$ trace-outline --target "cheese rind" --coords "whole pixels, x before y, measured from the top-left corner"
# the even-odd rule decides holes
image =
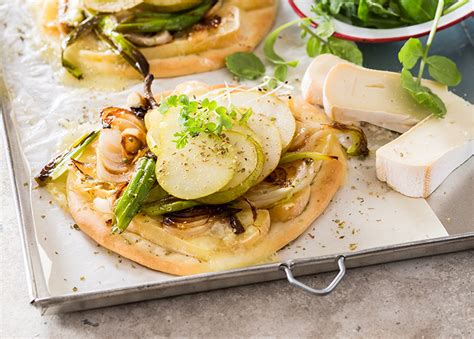
[[[407,196],[414,197],[428,197],[446,178],[450,173],[473,155],[474,143],[473,139],[474,127],[474,106],[452,93],[446,92],[440,96],[447,106],[447,113],[444,119],[439,119],[432,116],[428,117],[400,137],[378,149],[376,153],[376,171],[378,179],[385,182],[395,190]]]
[[[333,66],[327,75],[323,90],[323,103],[326,114],[333,120],[343,123],[366,122],[401,133],[405,132],[414,125],[428,116],[429,112],[415,102],[407,92],[400,86],[400,74],[398,73],[367,69],[353,64],[343,63]],[[423,80],[422,84],[428,87],[438,94],[447,92],[447,88],[433,81]]]
[[[301,89],[304,99],[308,102],[314,105],[323,105],[323,86],[328,73],[336,65],[343,63],[347,63],[349,62],[332,54],[322,54],[317,56],[316,56],[307,69],[303,77],[301,85]]]

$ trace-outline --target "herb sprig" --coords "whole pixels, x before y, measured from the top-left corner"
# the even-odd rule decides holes
[[[425,47],[423,47],[421,41],[415,38],[410,38],[399,51],[398,58],[403,66],[401,74],[401,85],[410,95],[415,101],[433,113],[436,117],[441,118],[445,116],[446,112],[446,107],[442,100],[426,86],[420,85],[426,65],[428,65],[428,71],[431,77],[440,83],[449,86],[457,86],[461,81],[462,77],[455,63],[447,57],[435,55],[428,56],[430,48],[437,30],[438,23],[443,11],[444,5],[444,0],[439,0],[433,24]],[[420,65],[418,74],[415,80],[410,70],[420,61]]]
[[[252,108],[244,109],[232,106],[228,108],[218,105],[217,101],[206,98],[202,100],[192,100],[186,95],[172,95],[168,97],[160,104],[159,111],[163,114],[167,114],[170,109],[175,108],[179,108],[179,119],[181,131],[175,133],[172,141],[176,143],[176,147],[180,149],[184,148],[187,144],[190,137],[196,137],[202,133],[212,134],[220,137],[224,130],[231,130],[234,124],[237,123],[242,125],[245,124],[253,113]]]
[[[276,52],[275,47],[276,43],[281,32],[290,27],[296,25],[300,26],[302,39],[308,37],[306,44],[306,51],[309,57],[315,57],[320,54],[327,53],[333,54],[351,62],[361,65],[363,61],[363,57],[362,53],[354,42],[344,40],[333,37],[334,29],[330,16],[315,6],[313,10],[315,17],[319,24],[315,30],[311,27],[309,18],[294,20],[284,24],[277,28],[268,35],[264,43],[263,50],[265,58],[274,66],[274,78],[281,82],[285,82],[290,67],[295,68],[298,64],[299,60],[286,60]],[[226,58],[226,65],[230,72],[244,79],[253,80],[264,74],[265,70],[263,63],[254,54],[242,53],[236,53]]]

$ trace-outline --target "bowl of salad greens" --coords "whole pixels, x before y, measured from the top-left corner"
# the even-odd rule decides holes
[[[438,31],[449,27],[466,19],[474,14],[474,0],[337,0],[287,0],[297,15],[303,18],[310,18],[314,27],[324,25],[330,20],[334,29],[334,36],[344,39],[354,41],[375,43],[405,40],[411,37],[419,37],[429,33],[436,13],[438,2],[443,1],[443,12],[438,24]]]

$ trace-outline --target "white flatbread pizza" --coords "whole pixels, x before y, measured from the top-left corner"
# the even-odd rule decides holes
[[[55,46],[64,68],[73,76],[79,79],[90,77],[109,77],[119,75],[125,78],[139,78],[150,73],[157,77],[172,77],[215,70],[224,66],[225,57],[236,52],[253,50],[269,31],[276,16],[277,6],[276,0],[251,1],[247,0],[122,0],[118,1],[102,0],[40,0],[39,19],[44,36]]]
[[[102,246],[151,269],[177,275],[185,275],[236,268],[275,260],[274,254],[305,231],[325,209],[344,180],[346,169],[344,151],[337,138],[343,128],[329,124],[323,111],[296,97],[280,96],[261,88],[211,86],[197,82],[186,82],[172,90],[152,97],[148,89],[145,96],[134,94],[130,109],[108,107],[101,111],[102,127],[84,136],[47,165],[36,178],[38,184],[49,186],[51,192],[62,192],[67,198],[66,208],[83,231]],[[364,148],[364,140],[358,142]]]

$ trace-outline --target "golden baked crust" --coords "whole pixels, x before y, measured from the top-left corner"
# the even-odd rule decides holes
[[[214,44],[212,48],[189,54],[182,54],[170,53],[159,48],[141,48],[142,52],[146,57],[150,65],[150,72],[156,77],[163,78],[187,75],[215,70],[225,66],[225,57],[236,52],[253,50],[267,34],[272,26],[277,12],[277,0],[263,0],[258,7],[248,0],[223,0],[224,6],[234,6],[239,7],[240,17],[240,28],[238,33],[229,38]],[[134,79],[141,76],[118,56],[108,51],[88,47],[88,49],[81,51],[79,47],[75,49],[75,53],[80,53],[77,63],[86,75],[117,76],[117,71],[122,77]],[[41,0],[43,4],[40,15],[40,19],[43,33],[55,44],[59,45],[61,35],[57,26],[58,0]]]
[[[186,275],[231,269],[265,262],[277,251],[301,235],[326,208],[344,180],[346,171],[345,156],[336,137],[328,133],[324,140],[324,150],[329,154],[338,156],[339,160],[323,161],[319,170],[310,187],[310,194],[308,202],[301,214],[291,220],[283,221],[274,221],[278,219],[285,220],[274,213],[284,214],[284,210],[273,211],[274,217],[267,235],[249,248],[222,252],[217,255],[212,255],[208,261],[200,260],[190,256],[170,251],[140,236],[132,224],[123,234],[112,234],[110,226],[106,220],[111,218],[94,210],[92,199],[80,191],[81,181],[74,172],[70,171],[67,186],[67,194],[70,213],[81,229],[102,246],[142,265],[156,270],[177,275]],[[292,98],[287,103],[300,123],[306,124],[326,122],[326,117],[322,111],[298,98]],[[150,227],[160,227],[160,223],[144,215],[137,215],[133,222],[149,223]],[[304,148],[306,152],[312,149]]]

